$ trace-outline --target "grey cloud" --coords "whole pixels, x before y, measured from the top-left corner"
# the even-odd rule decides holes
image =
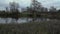
[[[60,0],[37,0],[42,3],[43,6],[49,8],[51,6],[55,6],[56,8],[60,8]],[[7,5],[9,8],[8,1],[6,0],[0,0],[0,9],[3,8],[5,8]],[[18,2],[20,5],[20,7],[25,7],[30,5],[30,2]]]

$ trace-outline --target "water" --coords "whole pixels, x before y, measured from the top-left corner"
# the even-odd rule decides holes
[[[7,20],[7,23],[16,22],[16,20],[11,18],[0,18],[0,23],[6,23]],[[27,22],[27,18],[20,18],[17,20],[18,23],[22,23]],[[32,20],[30,19],[29,17],[28,21]]]
[[[9,18],[0,18],[0,23],[10,23],[14,22],[15,24],[16,20],[15,19]],[[24,23],[32,21],[32,18],[19,18],[17,22],[18,23]],[[35,22],[46,21],[58,21],[56,19],[52,19],[44,18],[36,18]]]

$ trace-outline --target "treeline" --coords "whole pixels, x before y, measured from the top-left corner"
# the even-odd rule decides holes
[[[17,18],[24,17],[34,17],[34,14],[26,11],[24,12],[19,12],[15,13],[17,12],[12,13],[12,12],[0,11],[0,17],[4,18],[11,17],[9,18],[19,17]],[[59,17],[60,19],[60,11],[59,10],[56,12],[35,12],[35,17],[53,17],[51,18],[56,17],[56,18]],[[29,13],[30,13],[30,14],[29,15]]]
[[[21,9],[21,11],[19,11],[20,9],[19,8],[19,4],[15,2],[10,2],[9,5],[10,5],[8,9],[8,7],[6,7],[6,11],[2,11],[4,10],[0,11],[0,17],[6,18],[9,17],[14,18],[27,17],[34,17],[32,18],[37,17],[45,17],[49,18],[47,17],[51,18],[49,17],[56,18],[54,17],[58,18],[59,17],[60,19],[60,8],[58,11],[54,6],[50,7],[50,9],[47,8],[42,6],[41,3],[35,0],[33,0],[30,6],[29,6],[25,8]]]
[[[4,18],[8,18],[8,17],[12,18],[17,17],[20,17],[20,13],[17,14],[16,12],[13,13],[4,11],[0,11],[0,17]],[[13,17],[13,16],[14,16],[15,17]]]

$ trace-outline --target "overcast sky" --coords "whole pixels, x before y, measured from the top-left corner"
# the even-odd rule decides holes
[[[19,3],[20,5],[20,7],[25,7],[30,5],[31,1],[32,0],[0,0],[0,10],[5,9],[6,6],[9,6],[9,2],[10,2],[14,1]],[[49,8],[51,6],[53,6],[57,8],[60,8],[60,0],[38,0],[40,3],[41,1],[41,3],[44,7],[48,7]]]

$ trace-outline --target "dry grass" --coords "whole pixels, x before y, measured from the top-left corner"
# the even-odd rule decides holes
[[[16,24],[0,24],[0,34],[60,34],[59,31],[60,33],[60,22],[56,21],[58,22],[50,21],[46,21],[42,22],[38,22],[32,23],[28,23]]]

